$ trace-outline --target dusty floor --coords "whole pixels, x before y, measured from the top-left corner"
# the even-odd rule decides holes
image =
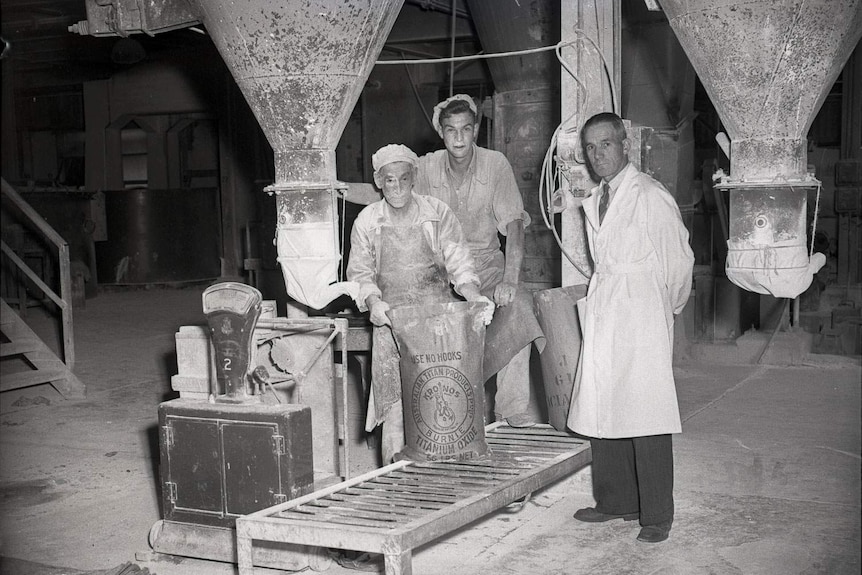
[[[862,369],[858,358],[811,355],[800,366],[740,365],[683,362],[676,369],[684,432],[675,438],[677,513],[670,540],[654,546],[636,542],[636,522],[584,525],[570,518],[575,509],[593,504],[589,467],[536,493],[520,513],[504,509],[417,550],[413,562],[416,575],[503,574],[661,574],[665,575],[734,574],[859,574],[862,570],[860,555],[860,455],[862,448],[860,416]],[[148,530],[159,519],[157,405],[177,395],[170,388],[170,376],[177,371],[173,336],[180,325],[202,324],[199,288],[102,292],[76,314],[77,374],[88,387],[86,400],[66,401],[51,389],[43,387],[0,394],[0,571],[3,575],[120,574],[146,572],[162,575],[229,575],[237,572],[233,565],[149,553]],[[355,572],[333,564],[327,574]],[[38,332],[40,315],[32,314]]]

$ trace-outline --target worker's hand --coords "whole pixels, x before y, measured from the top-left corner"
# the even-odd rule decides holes
[[[461,288],[462,294],[468,302],[478,302],[484,305],[481,318],[485,326],[491,323],[495,309],[495,305],[489,298],[480,294],[478,287],[473,284],[467,284]]]
[[[493,318],[494,313],[495,309],[495,304],[488,298],[484,296],[480,296],[473,301],[485,304],[482,313],[482,320],[485,326],[489,325]]]
[[[379,300],[372,305],[370,309],[370,316],[369,318],[372,324],[379,327],[385,325],[391,325],[391,323],[386,313],[386,312],[390,310],[390,306],[385,301]]]
[[[501,307],[509,305],[514,299],[517,287],[514,283],[503,281],[496,286],[494,293],[494,302]]]

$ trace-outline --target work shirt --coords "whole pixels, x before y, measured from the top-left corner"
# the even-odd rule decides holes
[[[673,197],[660,183],[628,164],[609,185],[618,184],[607,209],[603,222],[599,224],[598,208],[600,185],[583,202],[589,246],[595,265],[586,296],[577,303],[583,338],[583,346],[567,425],[577,433],[596,438],[622,438],[677,433],[682,430],[672,369],[673,317],[680,312],[690,297],[694,257],[688,242],[689,235]]]
[[[479,147],[474,144],[472,158],[463,181],[458,189],[454,185],[455,177],[447,150],[443,149],[427,154],[420,159],[416,186],[450,206],[461,223],[480,281],[480,292],[493,300],[495,287],[503,281],[506,262],[497,233],[507,236],[507,225],[518,220],[526,228],[531,220],[525,209],[511,166],[505,156],[500,152]],[[521,286],[512,303],[497,310],[486,332],[485,355],[483,362],[484,375],[486,379],[508,364],[514,355],[535,340],[540,351],[544,348],[543,333],[533,311],[531,294]],[[528,387],[530,382],[526,376],[517,384]]]
[[[499,278],[493,277],[494,285],[500,281],[505,263],[498,234],[507,235],[507,227],[510,222],[520,220],[526,229],[530,222],[530,217],[524,209],[523,201],[511,166],[505,156],[500,152],[479,147],[473,144],[473,155],[468,171],[460,188],[456,190],[453,183],[454,173],[446,150],[442,149],[420,157],[417,182],[417,188],[446,203],[454,212],[461,224],[467,244],[472,252],[477,271],[483,279],[482,288],[483,293],[489,289],[488,282],[483,271],[492,266],[499,269]]]
[[[414,193],[413,197],[418,209],[410,222],[404,225],[420,225],[431,249],[445,267],[450,282],[460,295],[460,287],[468,283],[479,285],[479,278],[475,272],[472,257],[464,241],[461,224],[446,204],[435,198]],[[360,311],[367,311],[366,299],[372,294],[382,297],[378,283],[379,263],[377,255],[380,251],[380,227],[393,226],[392,209],[383,199],[364,208],[356,218],[351,235],[351,248],[347,272],[348,280],[359,283],[359,295],[355,300]]]

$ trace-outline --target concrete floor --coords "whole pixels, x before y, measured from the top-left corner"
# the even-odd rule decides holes
[[[590,575],[809,574],[850,575],[862,572],[860,556],[860,456],[862,445],[859,358],[809,355],[797,366],[712,364],[699,352],[698,361],[680,361],[676,371],[684,432],[675,439],[677,512],[670,540],[654,546],[638,543],[636,521],[586,525],[570,518],[575,509],[593,504],[589,467],[536,493],[520,512],[504,509],[415,551],[413,564],[416,575],[505,574]],[[177,395],[170,388],[170,376],[177,371],[173,336],[181,325],[202,324],[200,287],[103,292],[75,315],[77,374],[89,389],[85,400],[67,401],[45,386],[0,395],[0,567],[2,575],[50,575],[119,572],[124,563],[128,573],[144,570],[160,575],[231,575],[237,570],[229,564],[152,554],[146,541],[151,526],[159,519],[157,405]],[[43,316],[29,313],[37,330],[48,330]],[[355,573],[333,563],[327,574]]]

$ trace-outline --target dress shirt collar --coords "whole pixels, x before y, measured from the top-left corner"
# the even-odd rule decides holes
[[[610,181],[605,182],[604,180],[601,182],[600,187],[603,187],[604,183],[607,183],[609,187],[609,195],[610,193],[609,202],[613,199],[616,191],[619,187],[624,179],[630,165],[631,165],[629,161]]]

